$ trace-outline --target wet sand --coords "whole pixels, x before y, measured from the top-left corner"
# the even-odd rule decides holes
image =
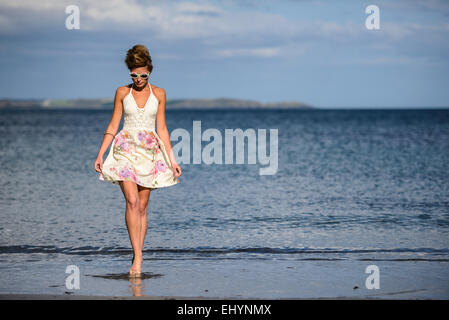
[[[7,294],[3,295],[0,295],[0,300],[214,300],[219,298],[204,297],[200,297],[162,296],[105,296],[83,295],[78,295],[66,294],[62,295],[50,294]]]
[[[449,288],[446,280],[449,276],[449,262],[443,261],[376,261],[380,274],[379,289],[370,289],[365,286],[368,275],[365,271],[367,265],[371,265],[374,261],[360,261],[344,260],[332,261],[248,260],[231,259],[223,260],[176,260],[176,264],[169,264],[165,261],[154,260],[146,261],[146,269],[141,278],[130,278],[123,270],[123,261],[117,261],[105,258],[103,267],[98,267],[100,260],[95,264],[90,261],[83,261],[76,256],[69,262],[78,266],[80,271],[78,288],[67,285],[71,274],[65,273],[67,261],[57,263],[41,262],[41,268],[34,267],[34,272],[30,273],[28,268],[9,270],[4,270],[5,276],[1,278],[1,288],[0,299],[5,300],[224,300],[351,300],[404,299],[408,300],[449,299]]]
[[[197,297],[168,296],[104,296],[82,295],[72,295],[68,294],[62,295],[38,294],[7,294],[5,295],[0,295],[0,300],[353,300],[368,299],[363,297],[347,297],[325,298],[317,298],[313,299],[307,298],[296,298],[274,299],[250,298],[228,297],[229,298],[209,297],[205,297],[201,296]],[[380,299],[373,297],[369,299]]]

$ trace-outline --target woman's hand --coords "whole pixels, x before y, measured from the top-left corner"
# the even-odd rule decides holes
[[[177,179],[180,175],[181,175],[182,171],[178,163],[177,164],[172,148],[169,153],[169,158],[173,171],[174,174]]]
[[[101,157],[97,157],[96,161],[95,159],[94,167],[95,171],[96,171],[100,173],[102,173],[103,163],[103,158]]]
[[[174,162],[173,162],[172,166],[174,173],[177,179],[181,174],[182,172],[180,167],[178,163]]]

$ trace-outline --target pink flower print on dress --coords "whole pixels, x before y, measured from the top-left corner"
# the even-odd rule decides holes
[[[156,144],[154,148],[155,154],[159,154],[161,151],[161,145],[159,141],[157,139]]]
[[[129,153],[130,149],[130,145],[126,142],[124,142],[120,145],[121,151],[128,153]]]
[[[158,160],[151,171],[150,172],[151,176],[152,174],[154,179],[155,179],[159,176],[160,172],[165,172],[164,163],[163,165],[162,161]]]
[[[137,183],[141,183],[140,182],[137,177],[137,170],[133,166],[129,168],[130,170],[130,176],[133,181]]]
[[[128,168],[127,167],[123,167],[119,172],[120,173],[118,173],[121,178],[128,178],[130,176],[130,172]]]
[[[154,166],[149,173],[149,174],[154,176],[155,178],[157,174],[157,170],[156,166]]]
[[[138,139],[141,143],[141,146],[146,149],[148,149],[153,148],[156,142],[153,136],[145,131],[140,131],[138,134]]]
[[[139,184],[142,184],[139,180],[137,176],[137,172],[135,168],[132,166],[128,164],[126,166],[121,168],[118,173],[117,170],[115,168],[111,168],[111,171],[115,172],[119,177],[119,179],[123,180],[132,181]]]
[[[126,138],[130,136],[129,135],[127,132],[123,132],[123,130],[116,138],[114,142],[117,149],[124,152],[129,152],[129,144],[127,143]]]
[[[157,170],[161,172],[165,172],[166,171],[168,167],[167,166],[163,161],[159,160],[157,160],[156,165]]]
[[[137,136],[139,141],[143,141],[145,137],[145,132],[141,131],[139,131]]]
[[[145,147],[148,148],[154,148],[156,144],[156,139],[150,135],[147,135],[145,139]]]
[[[145,139],[146,133],[143,131],[139,131],[137,135],[138,140],[139,140],[142,147],[145,148]]]
[[[133,181],[137,183],[138,181],[136,174],[132,172],[130,172],[130,177]]]

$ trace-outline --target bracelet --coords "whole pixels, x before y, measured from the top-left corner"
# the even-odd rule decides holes
[[[108,132],[104,133],[104,135],[109,134],[113,136],[115,136],[111,133],[106,133]]]

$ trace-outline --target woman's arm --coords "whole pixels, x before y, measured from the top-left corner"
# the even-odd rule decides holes
[[[174,158],[168,130],[166,124],[165,117],[165,113],[166,95],[165,90],[161,88],[157,88],[158,92],[158,96],[159,104],[157,113],[156,118],[157,132],[158,136],[162,139],[163,142],[168,155],[170,156],[170,160],[172,163],[177,161]]]
[[[97,156],[98,157],[102,158],[104,154],[113,140],[116,133],[120,124],[121,119],[123,111],[123,94],[125,90],[125,87],[119,87],[116,91],[114,101],[114,106],[112,116],[110,121],[104,133],[111,133],[109,134],[105,134]]]
[[[166,95],[165,90],[161,88],[157,88],[158,92],[158,96],[159,104],[157,113],[156,117],[157,133],[163,142],[173,168],[177,177],[181,176],[181,169],[179,165],[176,161],[174,154],[172,150],[172,146],[170,140],[169,133],[166,124],[165,117],[165,113]]]

